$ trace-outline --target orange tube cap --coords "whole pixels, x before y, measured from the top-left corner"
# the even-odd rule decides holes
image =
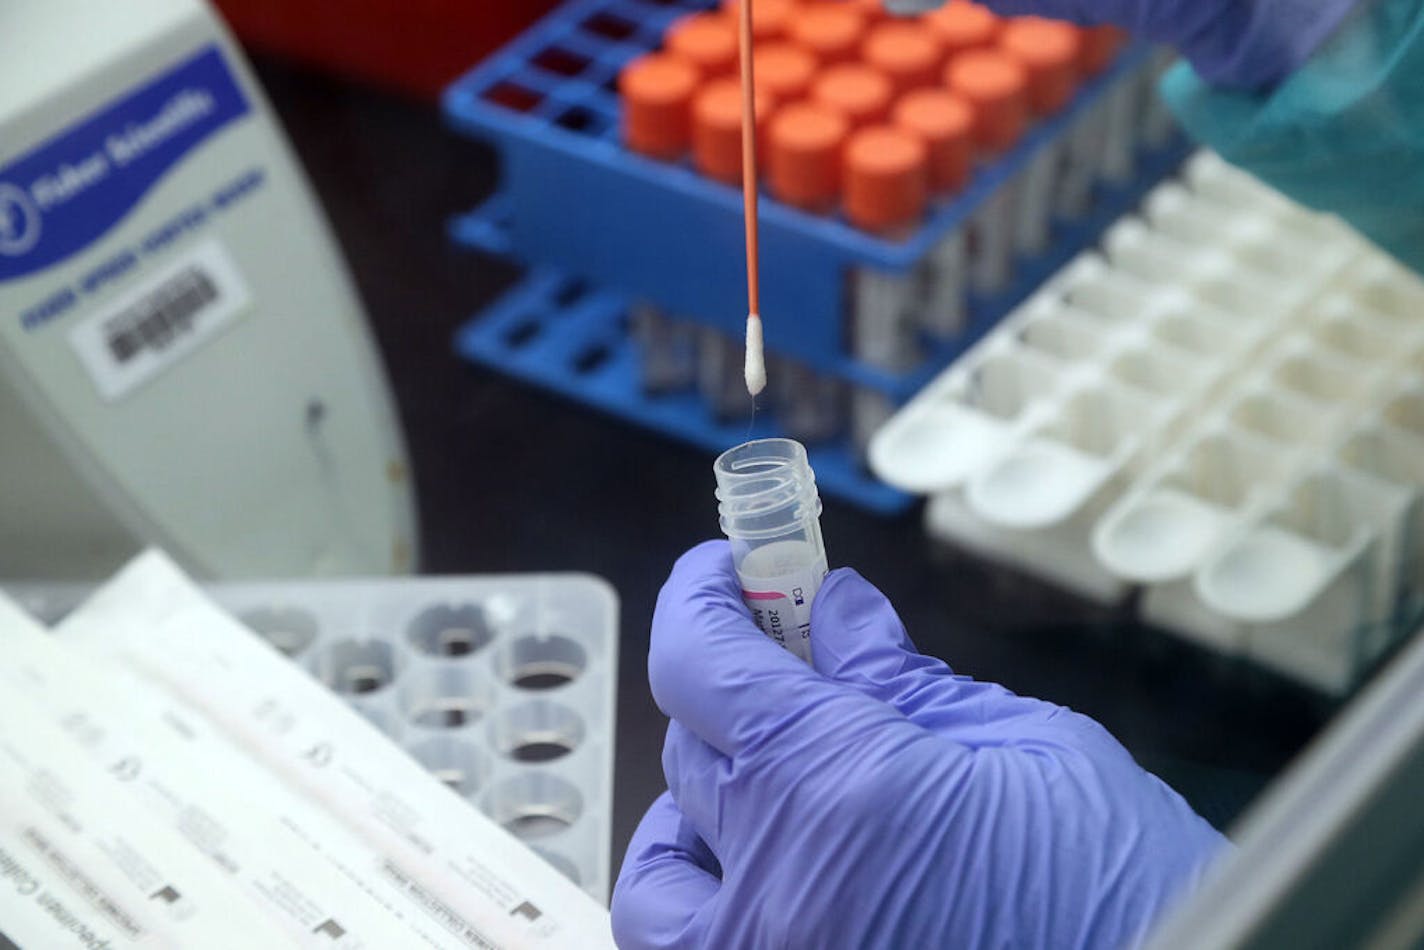
[[[932,35],[917,24],[906,22],[887,22],[874,27],[866,36],[861,47],[861,55],[864,62],[889,77],[898,93],[904,93],[912,89],[936,84],[943,59],[942,49]]]
[[[667,51],[679,56],[698,67],[705,76],[719,76],[735,72],[738,61],[738,40],[735,24],[726,16],[713,13],[699,13],[687,16],[675,22],[665,34],[664,47]]]
[[[991,47],[999,35],[1003,21],[985,7],[963,0],[951,0],[943,6],[923,16],[923,22],[935,36],[949,58],[966,50]]]
[[[1109,25],[1101,25],[1088,28],[1082,30],[1081,56],[1079,66],[1085,76],[1094,76],[1106,69],[1127,39],[1126,34],[1119,28]]]
[[[791,43],[770,43],[756,47],[753,55],[754,81],[757,89],[765,92],[778,102],[790,101],[802,98],[808,94],[816,73],[816,60],[812,54]]]
[[[1082,45],[1081,31],[1070,24],[1036,17],[1023,17],[1008,21],[1000,36],[999,48],[1023,66],[1027,72],[1029,105],[1038,114],[1047,114],[1061,109],[1071,98],[1077,86]]]
[[[788,28],[789,38],[814,55],[823,66],[855,60],[866,28],[865,16],[852,5],[841,3],[823,3],[804,6],[797,10]]]
[[[1027,73],[1016,61],[997,51],[975,50],[961,54],[950,62],[945,74],[949,89],[969,102],[974,111],[974,137],[977,145],[991,151],[1000,151],[1012,145],[1023,132],[1027,115]]]
[[[894,87],[887,77],[870,67],[860,64],[844,64],[823,71],[812,85],[811,98],[815,103],[834,110],[844,115],[854,128],[884,121],[888,117],[894,94]]]
[[[736,77],[723,77],[706,84],[693,101],[692,144],[694,161],[699,170],[709,177],[732,184],[740,184],[742,172],[742,84]],[[758,89],[755,99],[759,146],[765,142],[765,130],[769,125],[773,106],[771,97]]]
[[[768,134],[768,171],[771,190],[779,199],[796,206],[822,211],[833,205],[839,192],[841,155],[849,130],[847,119],[835,112],[810,103],[797,103],[783,108],[774,116]]]
[[[898,128],[916,135],[926,144],[930,187],[934,190],[951,190],[961,188],[968,179],[973,155],[973,128],[974,110],[967,101],[948,91],[925,89],[910,93],[897,104],[893,113],[894,123]]]
[[[915,135],[893,126],[874,126],[854,133],[845,148],[844,199],[846,216],[856,225],[867,230],[880,231],[896,229],[917,222],[924,213],[928,187],[928,154],[926,145]]]
[[[686,150],[690,142],[691,102],[699,81],[698,70],[688,62],[670,54],[656,53],[640,57],[629,64],[620,72],[619,85],[623,107],[623,135],[626,145],[633,150],[658,158],[675,158]]]
[[[788,26],[797,5],[790,0],[754,0],[752,8],[752,22],[753,38],[755,42],[764,42],[782,38],[786,35]],[[725,0],[721,5],[721,10],[728,15],[735,26],[740,15],[740,0]]]

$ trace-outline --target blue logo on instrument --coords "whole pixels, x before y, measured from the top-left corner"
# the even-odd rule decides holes
[[[249,113],[251,108],[216,47],[211,45],[0,168],[0,282],[29,275],[66,260],[103,236],[129,214],[158,181],[190,152],[226,126]]]

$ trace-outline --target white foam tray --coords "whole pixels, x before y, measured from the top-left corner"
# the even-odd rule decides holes
[[[1334,219],[1306,211],[1205,152],[1188,162],[1182,180],[1162,185],[1145,200],[1141,214],[1117,223],[1099,251],[1081,255],[878,430],[868,452],[875,474],[899,489],[931,495],[925,518],[929,533],[1038,573],[1092,597],[1113,602],[1138,585],[1145,617],[1227,653],[1242,653],[1321,690],[1342,692],[1385,646],[1424,592],[1424,564],[1419,555],[1424,467],[1424,283]]]

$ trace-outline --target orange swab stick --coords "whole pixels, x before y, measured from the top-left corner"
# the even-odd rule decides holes
[[[752,0],[740,0],[739,44],[742,97],[742,166],[748,295],[744,376],[748,392],[754,397],[764,389],[766,381],[762,328],[759,309],[756,134],[752,28]]]

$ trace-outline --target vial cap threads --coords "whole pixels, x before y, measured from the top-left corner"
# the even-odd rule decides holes
[[[714,462],[721,527],[728,537],[747,539],[773,538],[820,514],[821,506],[812,471],[803,446],[794,440],[777,438],[747,442],[726,451]]]

